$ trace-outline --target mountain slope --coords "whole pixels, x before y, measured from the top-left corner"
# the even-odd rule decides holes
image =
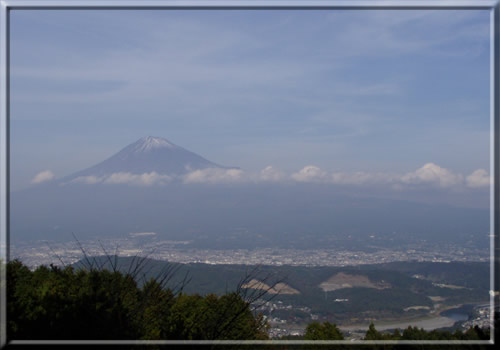
[[[117,153],[109,158],[96,165],[68,176],[60,181],[67,182],[79,177],[88,176],[94,176],[99,177],[116,173],[122,173],[141,174],[155,172],[159,174],[174,175],[182,175],[194,170],[210,168],[217,168],[228,169],[231,167],[225,167],[212,162],[165,139],[160,137],[146,136],[127,146]]]

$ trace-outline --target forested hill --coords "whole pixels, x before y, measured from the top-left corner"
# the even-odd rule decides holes
[[[255,266],[239,265],[177,264],[142,258],[141,263],[141,273],[137,274],[139,284],[162,275],[165,271],[171,270],[167,285],[173,288],[183,284],[183,292],[190,294],[196,293],[202,295],[214,294],[221,295],[235,290],[244,278],[269,286],[278,283],[280,287],[274,291],[273,301],[291,305],[291,309],[278,312],[283,319],[308,322],[312,314],[316,314],[325,319],[340,323],[350,323],[359,318],[360,313],[364,318],[391,319],[424,315],[430,311],[445,307],[469,303],[485,302],[489,301],[489,265],[485,263],[450,263],[408,262],[342,267]],[[92,264],[105,268],[128,272],[131,266],[137,265],[137,258],[129,257],[97,257]],[[81,267],[88,265],[88,261],[81,261],[74,266]],[[304,314],[303,309],[311,309]]]
[[[417,280],[424,281],[420,292],[406,278],[399,287],[395,282],[406,274],[391,269],[387,266],[368,266],[330,270],[326,272],[321,268],[302,269],[293,277],[285,280],[273,273],[293,272],[295,268],[256,268],[241,266],[176,265],[140,258],[109,257],[89,258],[77,268],[69,266],[63,268],[42,266],[33,271],[17,260],[7,263],[7,340],[76,339],[103,339],[264,340],[269,339],[269,319],[264,316],[254,304],[262,298],[269,301],[274,294],[270,288],[260,289],[263,281],[282,291],[276,297],[311,297],[308,290],[313,280],[320,281],[323,277],[335,273],[319,285],[321,290],[348,290],[352,295],[362,290],[367,290],[365,306],[379,299],[378,290],[393,293],[393,313],[401,302],[395,295],[403,290],[418,294],[427,288],[475,291],[458,285],[453,288],[436,287],[432,284],[430,275],[421,275]],[[411,327],[392,333],[379,333],[372,324],[366,332],[364,339],[371,340],[489,340],[489,331],[475,327],[463,332],[434,331],[430,332]],[[335,323],[311,321],[304,324],[305,334],[296,339],[315,340],[343,340],[344,335]],[[227,276],[219,275],[219,282],[226,280],[226,292],[221,295],[211,294],[187,293],[188,289],[204,284],[207,280],[195,281],[202,275],[214,278],[219,267],[219,274],[227,272]],[[422,273],[430,266],[404,266],[405,270]],[[437,265],[431,270],[445,277],[448,267]],[[236,278],[242,276],[233,291],[228,278]],[[472,264],[467,268],[476,268],[479,273],[485,266]],[[310,281],[302,286],[296,285],[299,280]],[[394,273],[395,277],[379,279],[385,275]],[[462,298],[471,298],[470,294],[462,294]],[[311,274],[311,279],[305,277],[308,270]],[[260,280],[261,284],[251,284],[255,280]],[[383,305],[378,305],[380,314],[383,310]],[[443,294],[441,300],[451,297]],[[184,268],[189,274],[180,271]],[[148,275],[156,277],[149,280]],[[358,316],[365,313],[357,311]],[[370,300],[370,294],[376,296]]]
[[[167,268],[176,266],[176,273],[172,276],[171,283],[176,284],[188,274],[191,280],[185,287],[186,293],[197,293],[204,294],[211,293],[222,294],[234,287],[247,273],[255,273],[257,278],[273,278],[277,280],[285,279],[292,287],[304,290],[318,286],[331,276],[341,272],[349,274],[358,274],[366,276],[375,281],[385,280],[394,287],[406,289],[410,289],[417,284],[422,288],[429,288],[439,294],[432,284],[443,284],[469,288],[478,292],[489,290],[490,277],[489,272],[489,263],[483,262],[452,262],[448,263],[434,262],[394,262],[382,264],[373,264],[339,267],[310,267],[285,265],[281,266],[225,265],[218,265],[198,263],[183,264],[173,263],[145,258],[140,258],[142,271],[140,282],[159,275]],[[118,270],[126,272],[139,261],[137,257],[111,257],[100,256],[91,259],[90,264],[111,270],[114,264]],[[77,268],[88,266],[88,261],[82,260],[72,265]]]

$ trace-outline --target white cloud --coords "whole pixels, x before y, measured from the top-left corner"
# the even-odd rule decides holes
[[[369,184],[381,184],[392,183],[398,178],[397,175],[386,173],[376,173],[358,172],[350,173],[336,172],[331,174],[331,183],[336,184],[360,185]]]
[[[277,169],[272,166],[267,166],[267,167],[260,171],[259,178],[257,178],[261,181],[280,181],[286,178],[286,174],[281,171]]]
[[[39,173],[32,179],[31,183],[34,184],[38,184],[43,182],[52,180],[54,177],[55,176],[53,172],[49,170],[46,170]]]
[[[208,169],[196,170],[191,172],[187,174],[183,177],[183,182],[187,184],[188,183],[227,183],[236,182],[240,181],[244,179],[244,172],[239,169],[228,169],[210,168],[206,168]]]
[[[489,186],[490,184],[491,178],[488,174],[488,172],[484,169],[478,169],[468,176],[466,178],[466,182],[468,187],[475,188]]]
[[[140,186],[163,185],[168,182],[172,180],[172,177],[154,172],[139,174],[134,174],[126,172],[119,172],[104,176],[99,177],[95,176],[80,176],[69,182],[72,183],[78,183],[91,185],[94,184],[124,184]]]
[[[293,179],[300,182],[314,182],[323,181],[327,178],[327,173],[318,167],[313,165],[308,165],[302,169],[298,172],[292,174],[291,177]]]
[[[96,184],[101,182],[102,181],[102,177],[90,176],[80,176],[69,182],[72,183],[93,184]]]
[[[162,185],[168,182],[173,178],[167,175],[162,175],[157,173],[153,171],[152,173],[135,174],[122,172],[114,173],[107,177],[103,182],[105,184],[126,184],[143,186],[158,185]]]
[[[443,188],[452,188],[464,185],[464,179],[463,175],[441,167],[433,163],[428,163],[416,170],[403,175],[395,173],[371,172],[361,172],[361,171],[349,173],[345,172],[333,172],[328,174],[327,182],[338,185],[352,185],[356,186],[369,185],[385,185],[389,186],[394,190],[402,190],[409,185],[418,185],[437,186]],[[298,181],[304,181],[325,180],[325,173],[315,166],[310,166],[303,169],[298,173],[293,174],[291,177]],[[488,179],[484,178],[485,173],[476,171],[470,181],[469,187],[478,187],[487,183]]]
[[[442,167],[433,163],[428,163],[414,171],[404,174],[376,172],[327,172],[317,166],[309,165],[290,175],[270,165],[258,172],[248,173],[240,169],[232,169],[210,168],[192,171],[182,176],[175,177],[154,172],[139,174],[134,174],[126,172],[119,172],[104,176],[81,176],[71,181],[71,183],[94,184],[123,184],[141,186],[163,185],[174,180],[179,180],[186,184],[258,183],[267,182],[287,182],[292,181],[308,183],[312,182],[344,186],[385,186],[394,190],[400,191],[413,186],[428,186],[452,189],[466,185],[471,188],[483,187],[489,185],[490,177],[485,169],[478,169],[464,179],[463,175]]]
[[[387,185],[396,190],[401,190],[410,185],[428,185],[449,188],[463,185],[464,181],[463,175],[456,173],[432,163],[428,163],[413,172],[402,175],[397,173],[369,172],[327,172],[316,166],[312,165],[307,166],[295,173],[291,174],[290,178],[299,182],[320,182],[338,185],[351,185],[355,186],[372,185]],[[271,173],[275,169],[268,167],[261,172],[265,171]],[[486,180],[473,179],[477,182]],[[475,175],[485,175],[481,173]]]
[[[440,187],[449,187],[462,184],[463,182],[463,176],[460,174],[456,174],[447,169],[441,167],[433,163],[427,163],[422,167],[413,172],[408,173],[401,177],[401,181],[406,184],[431,184],[436,185]]]

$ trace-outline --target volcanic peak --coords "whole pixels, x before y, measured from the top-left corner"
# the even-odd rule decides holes
[[[163,148],[173,149],[179,147],[164,138],[151,136],[145,136],[140,139],[135,143],[133,148],[135,153],[149,152],[154,149]]]

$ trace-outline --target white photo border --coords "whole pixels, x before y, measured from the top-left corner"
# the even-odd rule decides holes
[[[229,0],[76,0],[0,0],[0,348],[7,345],[6,276],[5,264],[9,261],[9,183],[10,132],[9,47],[10,10],[33,10],[54,10],[58,9],[75,10],[81,9],[110,10],[127,9],[131,10],[200,9],[222,10],[229,9],[257,9],[261,10],[282,9],[294,9],[298,10],[315,9],[334,10],[332,9],[368,10],[490,10],[490,167],[493,180],[490,187],[490,340],[474,341],[372,341],[365,340],[355,341],[342,341],[248,340],[236,341],[134,340],[34,340],[25,341],[17,340],[10,341],[9,345],[170,345],[262,345],[266,344],[279,345],[348,345],[405,344],[446,345],[486,345],[495,343],[494,312],[499,300],[500,288],[498,272],[500,271],[499,258],[500,241],[498,229],[499,225],[500,192],[497,180],[500,174],[499,156],[500,152],[500,111],[499,102],[500,80],[500,13],[499,0],[377,0]]]

